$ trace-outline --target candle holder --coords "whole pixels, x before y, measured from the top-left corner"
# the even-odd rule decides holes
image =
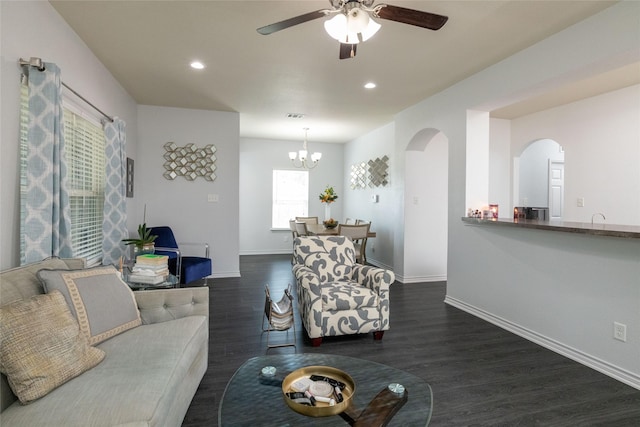
[[[490,218],[492,219],[496,219],[497,221],[499,214],[499,209],[498,204],[490,204],[489,207]]]

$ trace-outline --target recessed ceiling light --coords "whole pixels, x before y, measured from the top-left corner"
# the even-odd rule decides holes
[[[364,85],[364,87],[367,89],[372,89],[376,87],[376,84],[372,82],[369,82]]]
[[[190,65],[192,68],[200,70],[205,68],[205,65],[202,63],[198,61],[192,61]]]

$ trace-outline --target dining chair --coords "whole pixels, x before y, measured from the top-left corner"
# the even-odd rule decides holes
[[[338,235],[348,237],[353,243],[356,254],[356,261],[362,264],[366,264],[366,243],[370,227],[370,223],[365,223],[367,224],[356,225],[338,224]]]
[[[318,217],[316,216],[312,216],[314,217],[296,217],[296,221],[300,221],[304,222],[308,224],[318,224]]]
[[[296,223],[296,220],[294,219],[290,220],[289,219],[289,224],[292,235],[292,244],[299,235],[298,234],[295,223]],[[294,263],[293,252],[293,246],[292,249],[292,261],[291,259],[292,264]]]
[[[347,217],[344,222],[344,224],[349,225],[355,225],[356,223],[356,221],[352,218]]]
[[[296,231],[299,237],[300,236],[308,236],[307,223],[302,221],[296,221],[295,223]]]

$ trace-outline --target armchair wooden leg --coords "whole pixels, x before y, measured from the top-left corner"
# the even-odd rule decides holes
[[[311,343],[313,347],[318,347],[321,345],[322,341],[322,337],[319,337],[315,338],[311,338]]]
[[[384,331],[375,331],[373,332],[374,338],[374,340],[382,340],[384,333]]]

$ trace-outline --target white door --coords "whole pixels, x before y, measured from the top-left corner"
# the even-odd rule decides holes
[[[563,214],[564,194],[564,161],[555,161],[550,159],[549,162],[549,212],[550,220],[554,220],[562,219]]]

